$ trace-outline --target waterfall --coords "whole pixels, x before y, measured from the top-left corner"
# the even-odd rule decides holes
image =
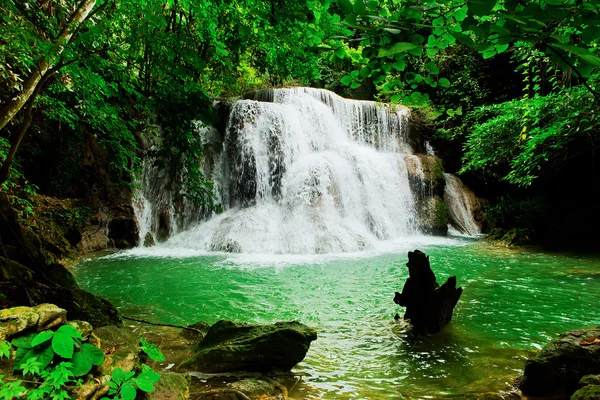
[[[446,183],[444,196],[444,200],[447,206],[450,221],[452,226],[461,233],[471,235],[477,235],[481,233],[481,226],[475,219],[476,213],[479,217],[481,213],[481,207],[477,198],[471,190],[457,177],[451,174],[445,173]]]
[[[209,177],[214,180],[216,193],[225,212],[202,221],[174,236],[160,246],[175,248],[180,247],[211,251],[284,254],[305,254],[349,252],[372,248],[381,241],[395,239],[420,233],[404,157],[412,153],[407,126],[408,110],[403,107],[394,108],[373,102],[346,100],[328,91],[308,88],[271,90],[258,96],[264,101],[245,99],[233,103],[218,154],[213,154]],[[160,193],[154,193],[155,198],[160,198]]]

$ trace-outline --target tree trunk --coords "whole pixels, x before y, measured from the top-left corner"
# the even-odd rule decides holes
[[[7,102],[0,111],[0,130],[4,128],[10,121],[21,109],[25,105],[48,70],[54,67],[65,47],[72,38],[78,27],[88,16],[96,3],[96,0],[82,0],[77,8],[70,17],[69,21],[65,25],[54,43],[51,56],[46,57],[42,57],[38,63],[36,70],[32,71],[23,84],[23,89]]]

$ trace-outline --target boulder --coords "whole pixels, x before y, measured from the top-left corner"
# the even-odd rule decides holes
[[[35,310],[29,307],[15,307],[7,309],[0,310],[0,341],[5,340],[12,336],[29,328],[33,328],[37,326],[40,316]]]
[[[120,366],[125,372],[133,371],[139,356],[139,338],[135,333],[116,326],[104,326],[94,330],[90,342],[100,348],[106,354],[104,362],[98,369],[102,375],[111,375],[112,371]]]
[[[163,371],[159,382],[155,386],[155,390],[146,394],[146,400],[180,400],[189,399],[191,380],[191,376],[187,374],[175,373],[176,372]]]
[[[596,400],[600,399],[600,385],[588,385],[578,390],[572,395],[571,400]]]
[[[60,326],[65,324],[67,319],[67,311],[55,305],[51,304],[41,304],[34,307],[33,306],[33,310],[39,315],[39,319],[37,325],[37,330],[40,331],[51,329],[55,327]]]
[[[68,321],[68,325],[70,325],[77,329],[77,330],[82,336],[83,340],[88,340],[93,330],[92,326],[89,322],[85,321],[78,320]]]
[[[408,253],[409,260],[407,264],[409,276],[404,285],[402,293],[395,292],[394,303],[407,308],[403,319],[410,321],[414,333],[437,333],[451,320],[453,311],[462,293],[462,288],[456,288],[456,277],[450,277],[442,286],[438,285],[435,275],[430,266],[429,257],[418,250]]]
[[[533,357],[526,362],[523,376],[519,378],[517,383],[522,392],[529,396],[541,396],[557,394],[573,393],[578,387],[579,382],[585,375],[600,374],[600,327],[591,329],[577,330],[570,331],[560,335],[557,339],[548,344]]]
[[[211,326],[203,340],[194,347],[192,356],[181,364],[181,369],[213,373],[240,371],[251,371],[264,372],[272,370],[288,371],[304,358],[312,341],[318,339],[316,330],[298,322],[279,322],[269,325],[253,325],[222,320]]]

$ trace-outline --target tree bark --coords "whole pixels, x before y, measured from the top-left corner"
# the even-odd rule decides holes
[[[96,3],[96,0],[82,0],[77,8],[70,17],[69,20],[58,36],[53,46],[51,55],[41,57],[36,69],[27,77],[23,85],[23,89],[7,102],[0,111],[0,130],[4,128],[21,109],[27,102],[45,75],[57,62],[65,47],[72,38],[80,24],[86,20]]]

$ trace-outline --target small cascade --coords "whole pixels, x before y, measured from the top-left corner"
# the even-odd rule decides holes
[[[444,200],[447,206],[450,223],[454,229],[461,233],[473,236],[481,233],[481,226],[480,222],[482,218],[482,212],[480,202],[473,192],[456,176],[445,172],[446,183],[444,196]]]

